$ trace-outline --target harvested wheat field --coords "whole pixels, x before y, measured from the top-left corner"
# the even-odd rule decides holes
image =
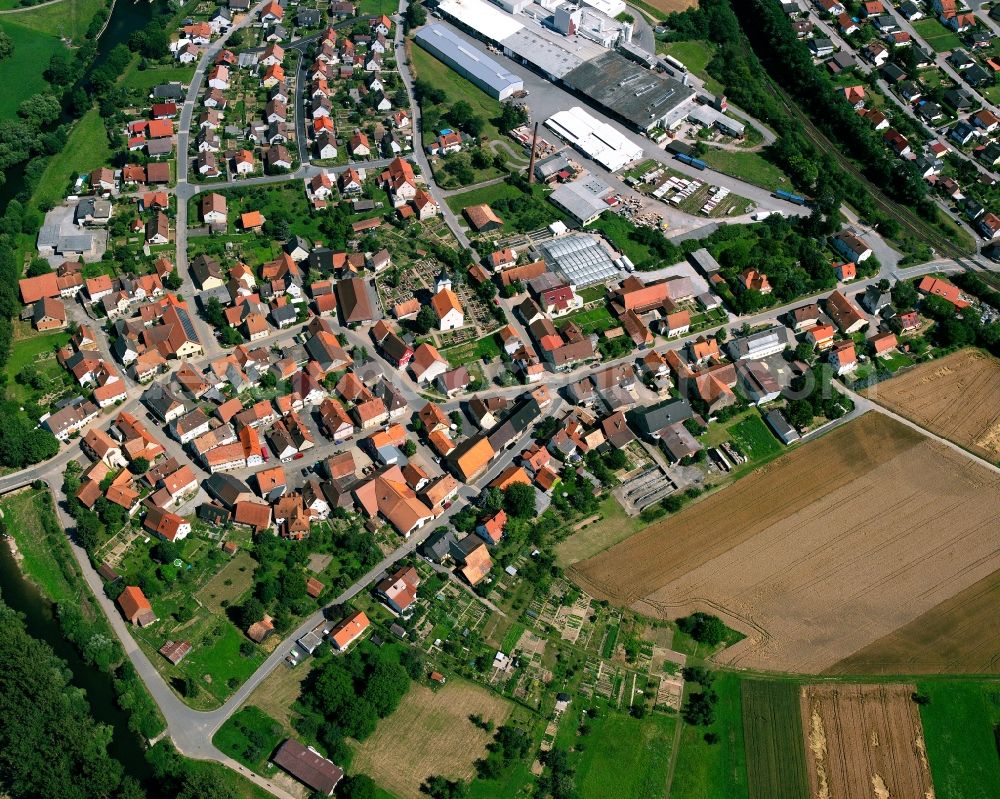
[[[725,489],[569,570],[586,591],[653,616],[672,618],[700,609],[714,612],[749,637],[717,656],[721,663],[756,669],[817,673],[906,624],[1000,568],[1000,530],[995,522],[995,510],[1000,504],[1000,478],[962,454],[873,411],[788,454]]]
[[[481,687],[455,679],[436,692],[421,684],[413,684],[395,713],[379,722],[375,732],[355,749],[352,770],[368,774],[379,785],[401,799],[421,799],[420,785],[428,776],[441,775],[451,779],[470,780],[474,774],[474,761],[486,755],[486,744],[494,737],[471,723],[469,714],[478,714],[500,726],[510,714],[510,704]]]
[[[910,685],[858,685],[831,684],[804,688],[802,694],[802,722],[806,737],[806,758],[811,797],[815,799],[933,799],[934,793],[917,705],[910,698],[916,687]]]
[[[993,462],[1000,460],[1000,383],[1000,360],[979,350],[965,349],[951,354],[941,359],[927,362],[900,376],[871,387],[864,392],[866,396],[930,431],[954,442]]]
[[[824,673],[834,675],[868,674],[872,675],[953,673],[960,674],[1000,674],[1000,627],[995,623],[1000,605],[1000,571],[996,571],[961,592],[932,608],[907,624],[875,641],[830,667]]]

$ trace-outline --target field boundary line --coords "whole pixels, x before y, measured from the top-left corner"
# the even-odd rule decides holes
[[[862,396],[845,387],[842,388],[854,402],[868,403],[871,409],[892,419],[955,451],[990,471],[994,474],[1000,476],[1000,467],[958,444],[928,430],[915,421],[890,409],[874,400]]]
[[[685,723],[680,714],[677,715],[677,723],[674,734],[674,738],[671,750],[671,755],[666,778],[666,782],[664,794],[664,799],[670,799],[670,797],[681,741],[683,731]]]

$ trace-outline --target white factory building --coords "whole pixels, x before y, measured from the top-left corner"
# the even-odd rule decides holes
[[[545,125],[589,158],[612,172],[618,171],[633,161],[643,157],[643,149],[609,125],[601,121],[577,105],[567,110],[558,112],[545,121]]]
[[[436,12],[463,32],[494,45],[505,56],[556,83],[561,84],[630,127],[645,132],[671,129],[685,118],[694,99],[694,91],[682,82],[647,68],[641,59],[627,58],[612,47],[629,45],[632,25],[614,20],[604,9],[615,10],[615,0],[595,0],[582,6],[544,1],[523,5],[517,0],[500,0],[500,6],[481,0],[441,0]]]

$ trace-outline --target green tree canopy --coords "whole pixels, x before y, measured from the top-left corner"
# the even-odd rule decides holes
[[[536,492],[532,486],[521,483],[515,483],[504,490],[504,507],[509,517],[525,519],[536,516]]]

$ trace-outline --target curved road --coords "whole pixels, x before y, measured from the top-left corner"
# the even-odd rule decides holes
[[[294,641],[325,618],[319,609],[293,631],[223,706],[211,711],[195,711],[179,699],[134,640],[130,630],[103,591],[103,582],[92,566],[85,551],[73,544],[73,551],[90,586],[127,653],[167,721],[167,733],[185,756],[222,762],[277,796],[286,797],[287,793],[264,778],[251,773],[224,755],[211,742],[213,735],[281,662]],[[178,135],[178,158],[177,267],[185,282],[185,293],[194,294],[187,267],[187,199],[201,192],[236,184],[232,181],[197,187],[187,182],[189,130],[199,89],[207,67],[228,38],[224,35],[202,55],[184,103]],[[74,442],[49,461],[0,478],[0,494],[23,487],[38,479],[46,482],[56,494],[58,515],[66,531],[74,531],[73,521],[66,513],[60,488],[66,463],[79,456]],[[470,243],[436,185],[420,141],[420,107],[413,102],[412,79],[405,56],[401,27],[397,25],[395,43],[398,67],[410,100],[416,143],[413,156],[423,171],[429,190],[441,206],[445,220],[464,247]],[[456,503],[437,522],[414,535],[337,597],[333,604],[343,604],[365,590],[395,562],[414,552],[431,531],[457,511],[461,503]],[[938,262],[898,271],[898,257],[887,248],[879,253],[883,268],[879,276],[846,286],[854,294],[882,277],[912,277],[933,271],[960,269],[952,262]],[[747,322],[753,326],[774,320],[785,311],[809,301],[803,297],[796,302],[746,318],[729,320],[730,329]],[[320,170],[305,162],[293,175],[267,176],[238,181],[239,186],[306,178]],[[221,351],[211,330],[200,319],[206,355],[192,362],[204,363]],[[477,482],[485,484],[512,461],[520,447],[514,446]],[[552,381],[553,389],[572,382],[590,371],[586,366],[557,376]],[[138,410],[138,386],[130,387],[130,399],[117,410]],[[232,31],[252,23],[265,0],[261,0]],[[403,381],[405,394],[415,399],[417,389],[408,379]],[[359,163],[370,168],[387,165],[388,159]],[[676,347],[699,334],[672,339],[669,346]],[[464,485],[459,495],[468,500],[476,489]],[[525,389],[521,385],[491,393],[520,393]],[[469,396],[449,401],[448,408],[455,407]],[[634,360],[634,353],[612,363],[623,363]],[[357,333],[348,337],[367,345]],[[103,424],[107,417],[102,414],[93,424]],[[562,401],[557,399],[549,413],[554,413]],[[285,331],[272,338],[276,340],[295,331]],[[400,13],[405,9],[406,0],[401,0]],[[327,170],[334,172],[348,168],[344,166]]]

